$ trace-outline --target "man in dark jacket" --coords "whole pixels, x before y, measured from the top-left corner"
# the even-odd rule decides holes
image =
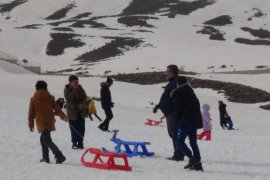
[[[202,128],[202,117],[200,109],[200,105],[199,101],[194,92],[190,84],[188,83],[186,78],[182,76],[177,78],[177,88],[171,93],[171,97],[173,101],[174,107],[179,124],[178,133],[178,144],[181,150],[185,155],[189,157],[189,163],[185,167],[185,169],[189,168],[190,169],[199,170],[203,171],[201,162],[201,158],[199,149],[197,143],[197,129]],[[192,149],[192,151],[188,148],[185,142],[186,137],[189,137],[190,144]]]
[[[226,108],[226,104],[222,103],[224,102],[222,101],[217,102],[219,103],[219,107],[220,119],[220,124],[223,129],[225,129],[227,122],[225,116],[227,113],[228,115]]]
[[[172,157],[168,158],[170,160],[179,161],[183,161],[184,157],[180,150],[177,146],[177,134],[178,122],[176,117],[176,113],[174,111],[173,105],[172,101],[170,97],[170,93],[177,87],[176,79],[178,76],[178,67],[175,65],[169,65],[167,68],[166,75],[169,82],[166,86],[160,100],[159,104],[155,106],[155,107],[153,111],[155,114],[159,108],[166,117],[168,134],[172,140],[174,149],[174,153]]]
[[[114,107],[114,103],[112,102],[110,89],[111,85],[112,87],[113,81],[110,77],[108,77],[106,82],[101,83],[101,89],[100,93],[101,101],[101,105],[106,115],[106,118],[103,123],[102,123],[97,127],[103,131],[109,131],[109,124],[113,117],[112,108]]]
[[[86,105],[87,95],[82,87],[79,83],[78,77],[72,74],[69,78],[69,84],[67,84],[64,91],[64,95],[66,100],[66,104],[67,116],[69,121],[71,134],[72,148],[73,149],[83,149],[84,147],[83,143],[85,131],[85,125]]]

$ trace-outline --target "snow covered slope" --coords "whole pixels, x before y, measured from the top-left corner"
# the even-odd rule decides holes
[[[56,71],[63,70],[76,73],[95,74],[104,74],[105,70],[115,74],[121,72],[138,72],[159,70],[170,63],[175,63],[190,71],[203,72],[241,70],[254,69],[258,66],[270,66],[269,36],[270,24],[270,0],[264,0],[164,0],[146,0],[142,3],[137,0],[76,0],[59,0],[55,1],[39,0],[2,0],[0,4],[0,50],[6,53],[16,57],[20,60],[25,59],[32,63],[40,64],[43,71]],[[220,20],[224,24],[204,25],[205,22],[225,14],[231,19],[224,22]],[[250,28],[252,32],[257,32],[261,35],[263,31],[255,31],[263,28],[267,35],[259,38],[256,34],[242,30],[243,27]],[[264,45],[250,45],[234,42],[238,38],[243,38],[249,43],[266,44]],[[207,34],[201,34],[196,32],[203,30],[208,25]],[[212,35],[225,40],[209,40]],[[260,40],[255,42],[252,40]]]
[[[181,162],[172,162],[165,159],[172,154],[171,141],[168,137],[166,127],[148,127],[143,124],[147,118],[158,119],[162,114],[153,115],[149,102],[157,102],[164,84],[145,86],[115,82],[111,89],[113,100],[116,104],[113,110],[115,116],[111,124],[111,129],[119,129],[119,137],[126,140],[150,141],[152,143],[149,149],[155,152],[156,156],[152,158],[129,158],[130,164],[133,168],[132,172],[98,170],[83,167],[80,163],[80,158],[84,151],[78,150],[71,150],[69,128],[67,124],[57,119],[56,125],[57,131],[52,134],[52,138],[67,157],[67,161],[61,165],[39,163],[41,152],[38,132],[30,133],[27,126],[27,116],[29,99],[33,95],[35,82],[42,79],[47,81],[49,90],[56,98],[63,97],[63,89],[67,81],[67,77],[55,76],[41,76],[29,74],[12,74],[4,70],[1,63],[0,70],[0,82],[1,86],[0,101],[0,145],[0,179],[8,179],[17,180],[26,179],[33,180],[38,179],[43,180],[47,179],[56,180],[63,179],[68,180],[76,179],[80,180],[89,179],[135,179],[173,179],[210,179],[215,180],[220,179],[251,180],[255,179],[266,180],[270,178],[269,167],[270,167],[269,152],[270,147],[269,112],[253,106],[227,102],[220,94],[208,89],[195,89],[201,103],[210,103],[212,108],[211,113],[213,120],[213,140],[209,142],[200,141],[199,146],[201,150],[204,173],[185,170],[183,168],[187,161]],[[97,120],[91,121],[87,119],[86,124],[85,146],[90,147],[114,149],[110,139],[112,134],[102,132],[96,127],[100,124]],[[235,126],[240,131],[225,131],[220,128],[217,100],[224,100],[228,106],[228,111],[232,116]],[[99,84],[105,79],[97,78],[81,78],[80,81],[89,96],[99,97]],[[96,102],[98,113],[101,117],[104,117],[100,104]],[[268,79],[253,79],[265,85]],[[17,72],[17,67],[8,66],[13,72]]]

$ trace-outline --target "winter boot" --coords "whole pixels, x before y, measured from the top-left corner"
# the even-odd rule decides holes
[[[72,149],[77,150],[75,149],[79,149],[78,145],[76,144],[78,143],[73,143],[72,145]]]
[[[188,169],[191,168],[196,161],[194,157],[193,156],[189,159],[189,163],[185,166],[184,165],[184,169]]]
[[[49,155],[43,155],[43,158],[39,161],[41,162],[50,163]]]
[[[66,157],[60,152],[55,155],[56,164],[62,164],[66,159]]]
[[[191,170],[202,171],[203,171],[202,163],[200,162],[195,162],[190,168]]]
[[[80,149],[84,149],[84,147],[83,142],[79,142],[77,148]]]
[[[178,161],[183,161],[184,160],[184,156],[176,154],[175,154],[171,157],[166,159],[169,159],[167,160]]]
[[[102,125],[102,124],[98,126],[99,129],[103,131],[108,131],[108,128],[105,127],[105,125]]]

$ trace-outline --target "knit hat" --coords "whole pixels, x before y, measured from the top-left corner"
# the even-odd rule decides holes
[[[47,89],[47,83],[45,81],[41,80],[40,80],[38,81],[37,81],[35,86],[36,88],[36,90]]]
[[[70,75],[69,78],[69,82],[71,82],[79,79],[78,78],[76,75]]]

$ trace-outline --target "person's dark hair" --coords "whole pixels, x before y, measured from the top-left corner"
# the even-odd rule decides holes
[[[37,90],[45,89],[46,91],[47,87],[47,83],[45,81],[41,80],[37,81],[35,87],[36,87],[36,91]]]
[[[113,79],[109,77],[108,76],[106,82],[110,84],[113,83]]]
[[[173,64],[168,66],[167,67],[168,70],[169,68],[170,72],[171,70],[174,75],[178,75],[179,71],[178,66]]]
[[[69,82],[71,82],[79,79],[78,78],[76,75],[70,75],[69,78]]]
[[[180,76],[178,77],[177,78],[177,84],[180,85],[187,83],[187,78],[184,76]]]

